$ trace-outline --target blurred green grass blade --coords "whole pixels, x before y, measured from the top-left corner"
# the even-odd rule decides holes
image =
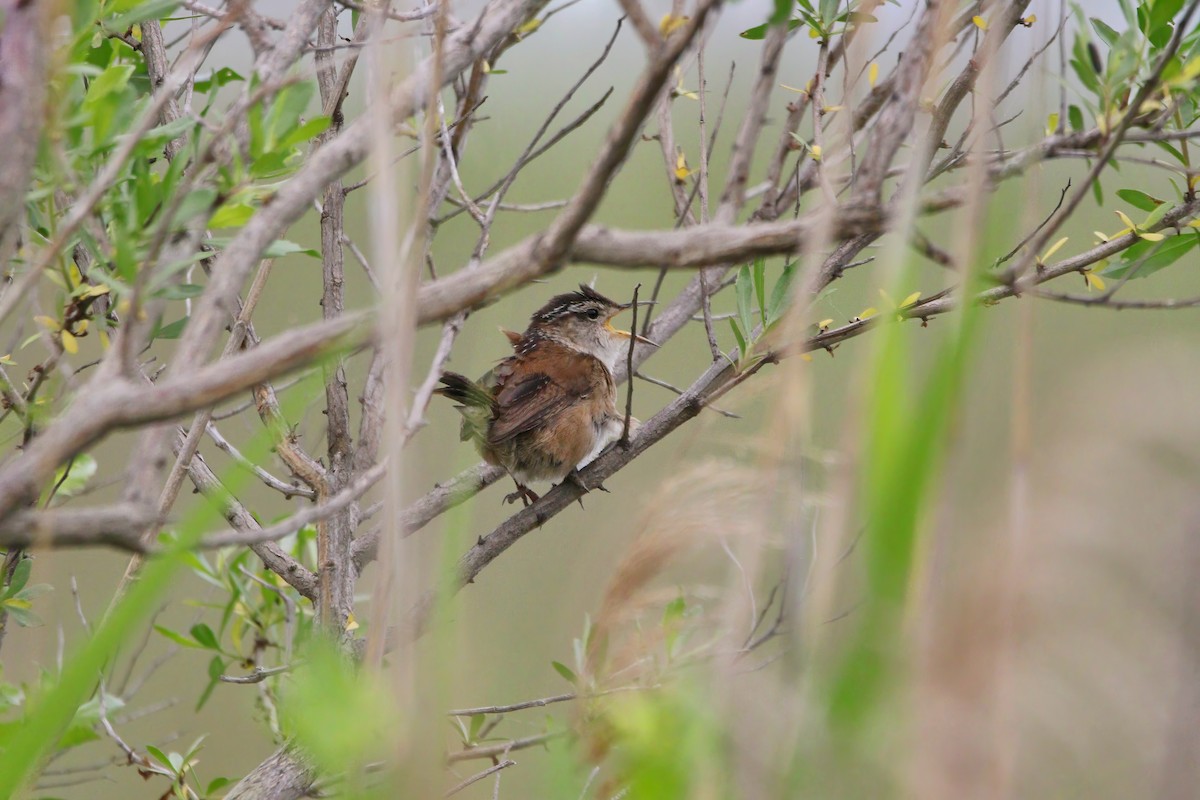
[[[919,382],[914,376],[908,338],[918,333],[904,322],[881,325],[875,359],[870,376],[871,396],[865,413],[867,426],[865,461],[862,473],[863,547],[867,581],[857,627],[840,662],[835,667],[827,698],[831,720],[848,734],[858,730],[883,707],[903,665],[898,652],[900,628],[915,570],[922,513],[935,486],[955,411],[969,367],[969,358],[976,337],[980,308],[971,302],[956,313],[957,327],[941,345],[926,376]],[[973,296],[980,287],[977,276],[971,276],[967,296]]]

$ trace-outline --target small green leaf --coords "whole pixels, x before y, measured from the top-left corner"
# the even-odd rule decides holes
[[[763,40],[765,37],[770,24],[763,24],[758,26],[753,27],[739,33],[739,37],[750,40]],[[801,26],[804,23],[798,19],[793,19],[788,21],[788,30],[791,31]]]
[[[138,142],[138,147],[143,153],[155,149],[162,144],[187,133],[196,127],[197,123],[192,117],[184,116],[172,121],[154,128],[141,137]]]
[[[747,346],[746,337],[744,336],[737,323],[733,318],[729,318],[729,322],[739,349],[739,359],[744,358],[747,354]]]
[[[1187,166],[1188,162],[1187,158],[1183,155],[1181,151],[1169,142],[1153,142],[1155,144],[1168,153],[1182,165]]]
[[[753,278],[749,265],[740,267],[735,283],[738,319],[743,333],[749,338],[753,328],[752,308],[751,307],[753,291]]]
[[[97,472],[97,463],[91,455],[85,453],[78,455],[56,472],[54,486],[58,486],[55,496],[64,498],[76,496],[83,491],[89,481]]]
[[[85,99],[85,103],[89,105],[96,105],[107,97],[124,89],[134,71],[134,66],[130,64],[117,64],[109,67],[89,84]]]
[[[31,573],[32,565],[32,559],[28,558],[22,558],[17,564],[14,570],[12,578],[3,596],[5,598],[15,595],[23,589],[27,583]]]
[[[191,284],[173,284],[165,287],[157,293],[160,297],[170,300],[180,300],[193,298],[203,293],[205,287],[201,285]]]
[[[576,674],[568,667],[564,664],[558,661],[552,661],[551,663],[556,672],[571,684],[576,685],[578,681]]]
[[[194,640],[177,632],[157,624],[153,628],[162,635],[172,641],[182,646],[190,648],[200,648],[201,646]]]
[[[209,680],[198,699],[195,707],[195,711],[200,711],[208,701],[216,687],[220,681],[220,676],[224,673],[226,665],[225,659],[218,655],[213,657],[210,661],[207,669]]]
[[[1106,268],[1100,274],[1105,277],[1121,278],[1141,261],[1141,265],[1130,279],[1137,279],[1147,277],[1173,264],[1200,243],[1200,233],[1186,233],[1168,238],[1156,245],[1145,241],[1140,241],[1126,250],[1121,261]],[[1147,255],[1151,247],[1156,247],[1152,254]]]
[[[12,598],[3,602],[3,606],[13,620],[21,627],[39,627],[44,624],[42,619],[28,607],[27,601],[20,600]]]
[[[146,745],[145,749],[158,761],[165,767],[168,769],[172,769],[171,760],[161,749],[153,745]]]
[[[1084,119],[1082,111],[1077,105],[1070,105],[1068,109],[1068,120],[1072,130],[1077,131],[1082,131],[1084,127]]]
[[[791,300],[791,287],[797,271],[797,262],[785,264],[779,279],[773,288],[767,307],[767,312],[765,325],[769,327],[779,321]]]
[[[663,625],[667,626],[675,623],[682,619],[686,611],[687,605],[684,597],[681,595],[671,601],[664,607],[663,620]]]
[[[759,257],[754,261],[753,270],[754,287],[761,319],[765,326],[766,312],[766,287],[765,272],[766,262],[765,257]]]
[[[331,119],[327,116],[319,116],[303,123],[279,142],[279,147],[290,147],[311,140],[327,130],[331,124]]]
[[[152,19],[158,19],[169,15],[179,4],[178,0],[117,0],[117,2],[109,5],[105,10],[109,13],[117,13],[115,17],[105,22],[107,28],[120,31],[125,30],[140,22]]]
[[[1133,189],[1121,189],[1116,192],[1116,195],[1129,204],[1141,210],[1148,211],[1154,211],[1162,202],[1141,191]]]
[[[474,742],[477,738],[486,720],[486,714],[475,714],[470,717],[470,721],[468,735],[469,742]]]
[[[220,789],[228,785],[233,781],[229,778],[223,777],[218,777],[209,782],[205,790],[205,795],[212,795]]]
[[[280,258],[288,255],[299,254],[303,254],[311,256],[315,258],[320,258],[320,253],[314,249],[310,248],[306,248],[296,243],[286,240],[281,239],[273,242],[264,253],[264,257],[271,258]]]
[[[244,77],[229,67],[222,67],[214,72],[207,78],[196,81],[194,87],[197,92],[208,92],[213,86],[220,87],[235,81],[245,81]]]
[[[177,226],[181,226],[198,216],[209,213],[216,202],[218,194],[214,188],[206,187],[194,190],[184,197],[175,213],[173,222]]]
[[[1116,31],[1101,19],[1094,17],[1089,20],[1093,29],[1109,48],[1113,48],[1120,36]]]
[[[1171,209],[1170,204],[1164,203],[1160,203],[1151,210],[1149,214],[1140,226],[1141,229],[1147,230],[1157,225]]]
[[[789,18],[794,4],[794,0],[773,0],[773,10],[771,15],[768,20],[768,25],[779,25]]]
[[[187,316],[169,324],[158,328],[151,336],[152,339],[177,339],[182,333],[188,321]]]
[[[190,630],[190,634],[201,647],[213,650],[220,650],[219,644],[214,633],[208,625],[203,623],[196,623]]]
[[[223,205],[213,214],[208,223],[209,227],[214,229],[242,227],[253,217],[255,210],[254,206],[238,203]]]

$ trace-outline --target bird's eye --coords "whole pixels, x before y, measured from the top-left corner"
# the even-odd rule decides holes
[[[594,308],[587,310],[586,314],[589,319],[597,319],[599,315],[599,311]]]

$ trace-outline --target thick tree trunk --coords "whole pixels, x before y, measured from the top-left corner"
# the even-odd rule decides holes
[[[226,796],[225,800],[296,800],[308,796],[316,776],[316,770],[293,745],[285,745],[260,764],[236,785]]]

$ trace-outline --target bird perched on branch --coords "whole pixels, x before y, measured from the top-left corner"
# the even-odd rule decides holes
[[[506,332],[515,351],[477,382],[453,372],[444,372],[437,393],[457,401],[463,418],[459,438],[473,441],[486,462],[504,467],[514,479],[518,490],[505,498],[510,503],[519,498],[527,505],[539,498],[528,486],[530,482],[571,480],[588,490],[576,474],[623,434],[624,418],[617,412],[614,367],[628,351],[631,338],[653,345],[647,338],[612,327],[612,318],[633,304],[618,304],[584,284],[578,291],[555,296],[533,315],[524,334]]]

